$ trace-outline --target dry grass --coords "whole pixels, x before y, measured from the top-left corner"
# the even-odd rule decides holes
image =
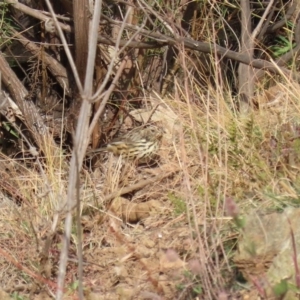
[[[227,293],[234,295],[235,291],[235,274],[231,259],[235,249],[235,243],[239,232],[225,211],[225,199],[230,198],[238,205],[240,216],[254,210],[262,212],[281,209],[287,205],[299,205],[299,117],[299,87],[289,80],[276,85],[282,95],[275,103],[269,102],[259,110],[244,118],[238,117],[234,108],[234,102],[225,86],[211,87],[206,91],[199,90],[193,79],[186,74],[184,84],[175,83],[175,94],[160,100],[166,113],[172,112],[176,119],[174,123],[166,122],[167,133],[161,151],[161,161],[159,166],[150,170],[129,166],[123,174],[119,163],[111,157],[96,171],[91,174],[87,169],[81,172],[82,219],[84,266],[84,285],[87,299],[163,299],[195,299],[196,295],[205,299],[215,299]],[[3,195],[0,212],[1,252],[1,288],[11,295],[17,291],[22,299],[37,299],[45,291],[50,295],[54,293],[61,242],[63,238],[63,205],[66,198],[68,160],[62,155],[54,161],[50,154],[45,160],[42,173],[21,163],[2,170],[4,180],[16,189],[24,198],[20,207]],[[129,186],[153,176],[172,172],[170,176],[161,179],[120,200],[120,206],[102,202],[105,196],[125,186]],[[69,258],[65,299],[75,299],[77,264],[77,235],[74,224]],[[131,210],[146,210],[137,223],[126,223],[122,210],[127,212]],[[48,260],[40,254],[55,222],[58,215],[58,223],[48,253]],[[133,207],[131,203],[148,205]],[[268,98],[264,95],[259,101]]]
[[[284,76],[271,78],[272,86],[268,91],[265,84],[258,85],[256,100],[261,106],[250,115],[243,117],[237,112],[236,102],[225,80],[228,70],[221,70],[219,58],[180,49],[175,64],[177,71],[168,89],[173,92],[162,98],[158,96],[148,102],[160,105],[155,116],[167,129],[160,154],[161,160],[156,168],[138,167],[109,156],[105,157],[99,156],[99,167],[92,171],[87,167],[80,172],[80,219],[83,242],[83,284],[86,299],[226,299],[237,296],[242,289],[236,277],[236,270],[232,260],[241,228],[236,217],[249,215],[253,210],[262,213],[283,209],[286,205],[299,206],[299,156],[300,152],[299,85]],[[16,160],[0,156],[1,193],[0,198],[0,299],[11,296],[15,299],[53,299],[57,288],[58,267],[64,232],[69,166],[70,158],[60,151],[49,147],[43,150],[45,157],[40,160],[42,167],[36,161]],[[227,4],[212,4],[203,2],[202,16],[193,19],[191,36],[196,40],[215,42],[221,28],[225,28],[223,14]],[[72,234],[64,294],[64,299],[77,299],[79,237],[75,219],[72,225]],[[116,195],[122,188],[136,187],[124,195]],[[223,37],[228,43],[240,41],[237,37]]]

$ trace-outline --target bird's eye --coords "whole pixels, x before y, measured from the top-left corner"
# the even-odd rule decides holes
[[[155,134],[157,131],[155,128],[151,128],[151,133]]]

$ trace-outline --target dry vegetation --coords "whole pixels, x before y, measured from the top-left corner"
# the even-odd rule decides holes
[[[14,11],[25,13],[20,7],[2,6],[2,59],[10,62],[2,73],[10,71],[18,75],[11,83],[23,89],[11,88],[6,77],[2,80],[5,88],[19,108],[15,108],[2,93],[0,105],[2,117],[1,122],[0,187],[0,299],[246,299],[259,299],[267,297],[257,274],[244,279],[237,267],[243,268],[234,258],[246,218],[253,212],[263,214],[282,211],[286,206],[299,207],[300,105],[299,101],[300,89],[297,77],[293,71],[298,69],[296,49],[288,66],[268,59],[277,51],[271,49],[270,37],[266,34],[258,38],[262,51],[255,54],[262,59],[253,61],[253,67],[269,69],[247,83],[254,86],[254,95],[246,94],[246,113],[240,114],[241,94],[246,92],[238,86],[238,73],[234,63],[248,60],[232,50],[239,41],[237,34],[227,28],[241,31],[237,15],[240,9],[237,3],[228,6],[191,1],[190,11],[183,10],[188,4],[161,3],[144,1],[138,6],[138,2],[133,5],[136,10],[134,15],[123,2],[113,4],[129,25],[124,30],[114,27],[113,13],[109,4],[103,3],[103,14],[98,39],[102,44],[97,51],[95,71],[89,91],[77,57],[78,80],[73,73],[73,80],[63,76],[69,64],[61,48],[29,50],[30,61],[24,65],[20,60],[10,61],[7,48],[15,40],[27,38],[39,45],[34,31],[9,28],[22,18]],[[163,125],[165,131],[158,163],[153,166],[140,166],[109,154],[85,156],[86,148],[96,148],[122,132],[139,125],[151,116],[151,120]],[[222,38],[233,45],[227,54],[217,49],[207,51],[190,47],[190,39],[218,44]],[[124,41],[149,43],[154,49],[142,49],[128,44],[118,55],[114,54],[114,43],[104,46],[104,39],[109,35],[122,46]],[[276,13],[268,10],[271,19],[276,23],[292,4],[286,1],[286,7],[275,1]],[[276,34],[294,40],[294,31],[280,26]],[[45,126],[47,133],[40,135],[33,116]],[[106,81],[105,87],[91,106],[92,95]],[[251,15],[256,25],[266,6]],[[65,279],[59,273],[64,266],[62,253],[67,253]],[[149,17],[144,29],[133,31],[134,26],[140,26],[145,15]],[[185,22],[179,23],[184,12],[194,13]],[[85,102],[87,111],[86,123],[81,123]],[[161,80],[164,64],[168,64],[168,74]],[[68,33],[69,23],[67,19],[60,27]],[[34,7],[34,1],[26,6],[42,11],[48,7]],[[58,11],[67,17],[76,18],[66,11]],[[290,17],[291,23],[299,18],[299,13]],[[153,36],[143,36],[143,31],[149,30]],[[174,22],[168,15],[175,11]],[[110,70],[109,60],[116,60]],[[82,136],[76,122],[82,125]],[[263,46],[263,37],[270,39]],[[17,91],[26,93],[26,100]],[[88,127],[94,121],[96,129]],[[69,89],[62,88],[67,81]],[[59,111],[60,118],[53,117]],[[53,118],[49,122],[45,115]],[[164,60],[164,50],[168,59]]]

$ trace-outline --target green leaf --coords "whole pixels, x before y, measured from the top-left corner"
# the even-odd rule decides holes
[[[286,294],[288,290],[288,283],[286,279],[281,280],[278,284],[276,284],[273,288],[273,290],[276,296],[281,296]]]

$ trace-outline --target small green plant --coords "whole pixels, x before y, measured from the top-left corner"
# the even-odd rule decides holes
[[[277,58],[281,56],[292,49],[296,46],[296,43],[294,43],[285,37],[280,35],[274,40],[276,41],[276,45],[271,46],[270,49],[271,50],[274,57]]]
[[[199,281],[198,277],[194,275],[191,271],[185,270],[183,274],[184,276],[184,282],[182,282],[176,285],[177,290],[185,293],[186,297],[185,299],[194,299],[194,297],[196,297],[203,294],[203,289]],[[188,296],[193,297],[193,298],[188,298]]]
[[[0,45],[2,45],[4,43],[11,43],[11,42],[6,40],[9,35],[10,28],[14,26],[11,25],[12,22],[10,18],[6,16],[10,15],[8,13],[8,5],[5,3],[1,3],[0,6],[0,33],[1,31],[0,40]]]
[[[285,279],[283,280],[282,280],[277,284],[273,287],[273,291],[276,296],[282,298],[280,297],[284,297],[284,296],[288,291],[288,283],[286,279]]]
[[[28,300],[30,299],[24,296],[19,295],[19,293],[18,292],[14,292],[11,296],[13,300]]]
[[[72,282],[69,288],[72,292],[77,290],[78,288],[79,283],[77,279],[76,281]]]
[[[169,200],[171,201],[174,206],[174,211],[176,215],[179,215],[185,212],[186,212],[186,204],[184,200],[179,197],[178,197],[172,193],[169,193],[168,196]]]
[[[201,285],[197,285],[193,287],[193,292],[198,295],[201,295],[203,292]]]

